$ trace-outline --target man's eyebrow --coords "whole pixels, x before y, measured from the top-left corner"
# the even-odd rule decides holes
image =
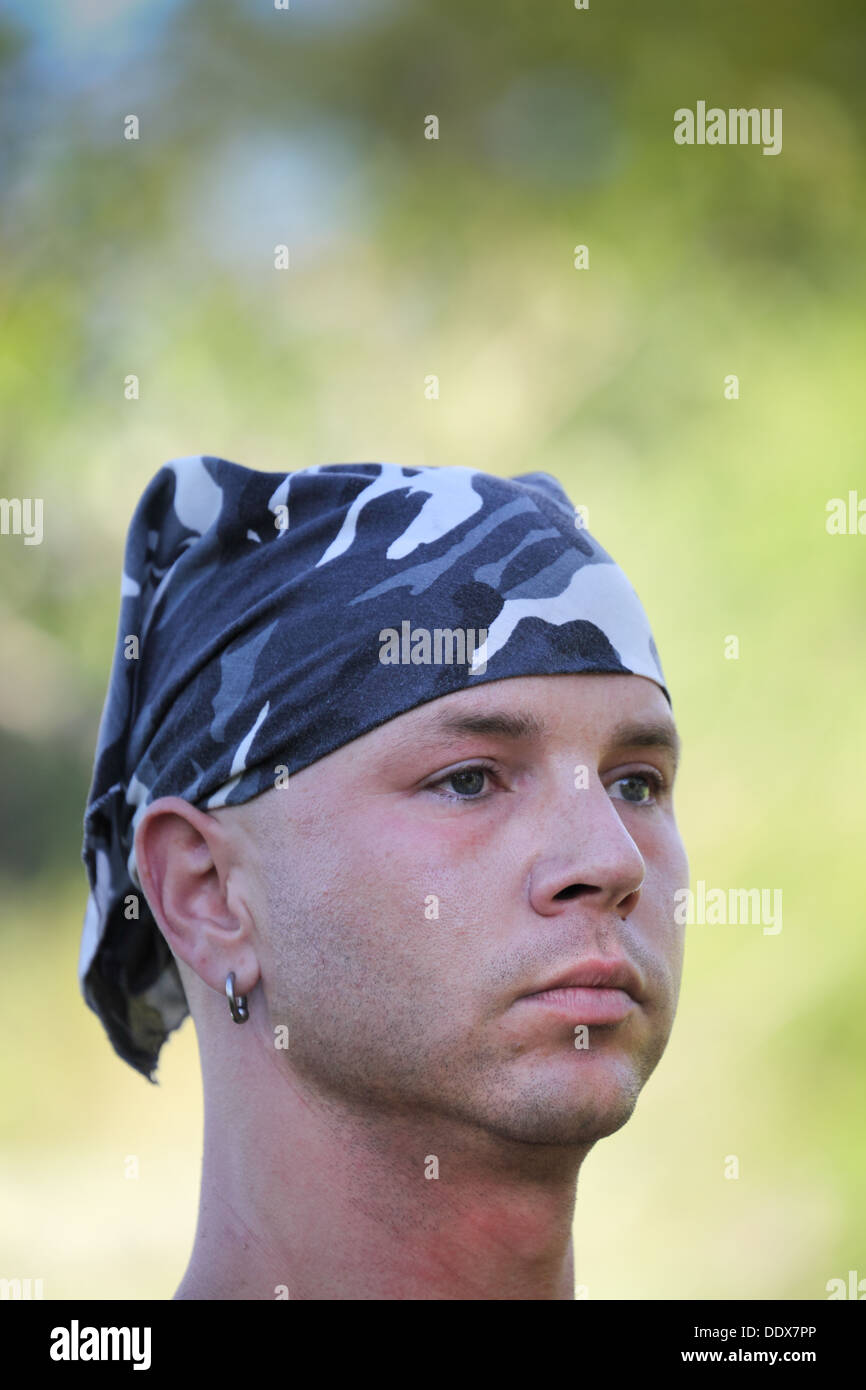
[[[548,731],[547,723],[529,711],[490,711],[473,713],[442,712],[431,718],[421,735],[482,736],[500,737],[513,740],[544,738]],[[679,759],[682,744],[675,727],[671,722],[660,720],[622,722],[612,730],[607,740],[609,746],[659,747],[668,749],[673,755],[675,766]]]
[[[678,763],[681,751],[681,740],[673,723],[665,721],[647,723],[642,721],[619,724],[610,734],[610,745],[645,747],[658,747],[667,748],[673,754],[674,764]]]
[[[454,735],[497,736],[514,740],[540,738],[547,732],[547,726],[543,720],[527,712],[489,711],[474,713],[444,713],[437,715],[431,726],[431,732]]]

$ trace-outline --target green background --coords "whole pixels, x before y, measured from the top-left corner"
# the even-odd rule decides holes
[[[157,1088],[119,1061],[78,992],[75,967],[87,885],[79,859],[83,810],[115,634],[124,531],[143,486],[167,459],[206,452],[273,472],[353,459],[554,473],[589,514],[589,529],[624,567],[650,615],[686,749],[676,805],[695,883],[783,890],[783,931],[766,936],[759,925],[691,926],[674,1036],[629,1125],[593,1150],[579,1178],[575,1276],[593,1298],[825,1298],[828,1279],[866,1272],[864,1069],[864,585],[866,536],[827,533],[827,501],[866,487],[864,457],[864,88],[866,19],[857,3],[569,4],[294,0],[286,13],[261,2],[0,4],[0,421],[0,493],[44,499],[44,543],[0,535],[0,899],[2,915],[0,1277],[42,1277],[46,1297],[171,1297],[187,1261],[196,1218],[202,1115],[195,1033],[189,1020],[164,1048]],[[783,148],[675,146],[673,111],[706,104],[783,109]],[[290,246],[290,270],[273,268],[278,243]],[[573,268],[575,245],[589,246],[589,270]],[[440,117],[439,141],[423,138],[428,114]],[[129,113],[141,121],[138,141],[122,138]],[[739,376],[739,399],[725,399],[725,376]],[[139,376],[139,400],[123,396],[128,374]],[[439,400],[424,396],[429,374],[439,376]]]

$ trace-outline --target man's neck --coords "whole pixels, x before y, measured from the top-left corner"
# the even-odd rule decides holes
[[[279,1105],[272,1091],[262,1103],[240,1085],[232,1094],[244,1096],[243,1105],[206,1105],[204,1158],[199,1219],[193,1253],[175,1299],[434,1300],[570,1300],[574,1295],[571,1231],[578,1170],[585,1151],[513,1143],[440,1116],[404,1117],[346,1109],[287,1082],[283,1074]]]

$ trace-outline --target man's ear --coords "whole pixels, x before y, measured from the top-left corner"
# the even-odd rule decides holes
[[[223,994],[228,973],[235,972],[237,993],[250,993],[260,976],[251,914],[244,893],[244,876],[229,833],[220,821],[177,796],[158,798],[148,806],[137,827],[134,842],[136,866],[144,894],[171,950],[213,989]]]

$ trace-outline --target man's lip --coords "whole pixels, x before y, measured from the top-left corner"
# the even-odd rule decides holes
[[[544,1009],[572,1022],[588,1025],[610,1025],[622,1022],[637,1007],[635,999],[628,993],[618,988],[582,987],[571,987],[527,995],[517,1002],[525,1003],[535,1010]]]
[[[520,997],[527,998],[553,990],[573,988],[583,989],[622,990],[639,1003],[643,996],[642,982],[637,971],[625,957],[587,959],[567,968],[554,977],[540,984]]]

